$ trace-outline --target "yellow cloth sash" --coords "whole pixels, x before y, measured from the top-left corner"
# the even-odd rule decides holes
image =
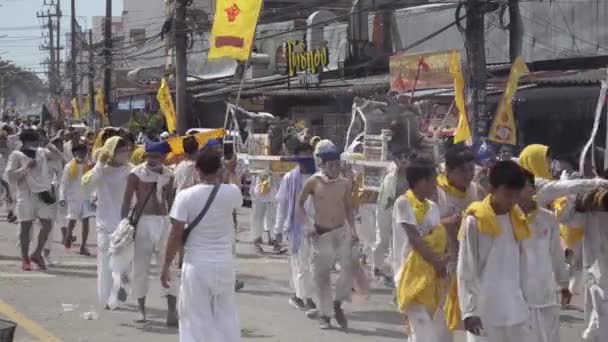
[[[446,280],[438,277],[433,267],[416,251],[412,249],[407,257],[402,269],[400,281],[397,288],[397,299],[398,305],[401,311],[405,311],[411,304],[417,304],[425,306],[431,314],[435,312],[440,303],[446,282]],[[438,225],[428,234],[423,238],[428,247],[436,254],[441,255],[447,253],[447,234],[443,225]],[[405,195],[412,207],[418,224],[422,223],[430,206],[428,201],[419,201],[410,190]]]
[[[68,173],[69,179],[73,181],[77,179],[79,172],[79,168],[81,165],[84,169],[84,173],[88,172],[90,170],[89,169],[86,164],[78,164],[73,158],[68,164]]]
[[[549,165],[547,157],[548,147],[544,145],[532,144],[523,149],[519,157],[519,162],[521,166],[530,172],[536,177],[540,178],[549,179],[549,180],[553,179]]]
[[[425,200],[421,201],[417,198],[411,190],[407,190],[405,195],[411,206],[413,210],[415,216],[416,222],[419,225],[423,223],[425,217],[429,210],[430,206],[429,202]]]
[[[568,248],[573,248],[577,243],[583,239],[584,233],[584,229],[581,227],[570,227],[564,224],[560,224],[560,235],[564,244]],[[553,203],[553,207],[555,211],[556,217],[560,218],[566,205],[567,201],[567,197],[562,197],[557,199]]]
[[[260,194],[265,195],[269,194],[271,190],[270,176],[261,176],[261,180],[259,184],[258,185],[258,190]]]
[[[480,232],[493,236],[497,236],[502,233],[502,229],[499,224],[496,215],[491,206],[490,201],[491,195],[488,195],[483,201],[473,202],[465,212],[465,216],[472,215],[477,219],[478,223],[477,225]],[[461,321],[461,313],[459,305],[457,281],[454,276],[451,281],[446,302],[444,309],[446,317],[446,322],[449,329],[453,330],[457,329]],[[535,220],[536,211],[527,217],[517,205],[510,212],[511,221],[513,226],[513,232],[516,240],[519,241],[531,237],[531,230],[528,224],[528,220]],[[461,228],[458,239],[462,240],[465,231]]]
[[[438,186],[442,188],[445,192],[456,198],[461,199],[465,199],[467,195],[466,191],[462,191],[451,185],[450,185],[446,174],[440,174],[437,178],[437,182]]]
[[[142,145],[137,145],[134,150],[131,156],[130,160],[132,164],[136,166],[144,163],[145,161],[145,147]]]

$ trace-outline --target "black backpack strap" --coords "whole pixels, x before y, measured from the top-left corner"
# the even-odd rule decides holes
[[[221,184],[215,184],[203,208],[199,214],[189,223],[183,234],[183,246],[187,242],[188,237],[192,231],[200,222],[204,217],[208,211],[216,196],[219,191]]]

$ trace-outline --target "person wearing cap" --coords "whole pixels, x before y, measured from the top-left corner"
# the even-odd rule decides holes
[[[352,294],[355,265],[353,258],[353,247],[358,239],[356,231],[352,198],[352,181],[340,176],[341,167],[340,154],[333,143],[328,140],[322,140],[316,146],[314,155],[316,165],[321,170],[306,180],[298,200],[297,212],[299,221],[308,223],[312,254],[312,272],[319,302],[319,321],[321,330],[331,328],[330,318],[332,311],[339,326],[345,330],[348,326],[348,322],[342,308],[342,302],[350,299]],[[333,297],[330,275],[337,259],[340,266],[340,273]],[[310,197],[314,208],[314,221],[310,222],[305,205]]]
[[[169,212],[173,199],[173,175],[171,170],[163,165],[166,157],[171,151],[170,145],[165,141],[146,144],[145,163],[135,167],[129,174],[122,204],[121,216],[123,220],[128,220],[130,216],[137,221],[133,258],[133,270],[132,293],[137,300],[139,315],[137,322],[146,322],[146,298],[148,291],[152,255],[156,255],[158,266],[164,261],[164,254],[170,228]],[[168,326],[177,326],[177,318],[176,302],[178,285],[174,282],[164,292],[167,298],[168,312],[166,322]],[[136,200],[133,216],[131,210],[131,205],[134,195]]]
[[[169,133],[165,131],[166,132],[161,133],[160,136],[161,140],[165,140],[165,141],[169,139],[170,138],[170,134]]]

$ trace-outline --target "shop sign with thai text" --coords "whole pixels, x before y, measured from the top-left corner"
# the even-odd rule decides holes
[[[287,41],[285,44],[288,69],[288,73],[291,77],[295,76],[300,72],[313,74],[317,74],[321,72],[323,68],[329,64],[329,50],[326,46],[314,48],[309,50],[304,41]]]

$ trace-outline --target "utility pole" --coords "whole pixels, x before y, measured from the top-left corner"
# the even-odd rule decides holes
[[[77,96],[77,60],[76,62],[77,54],[77,34],[76,9],[75,0],[71,0],[71,61],[70,65],[71,71],[71,97],[74,98]]]
[[[106,0],[106,14],[105,19],[104,42],[104,54],[105,58],[104,73],[104,102],[106,107],[105,110],[107,114],[109,119],[111,120],[111,115],[110,111],[111,107],[112,78],[112,8],[112,0]]]
[[[482,136],[486,136],[491,121],[487,114],[486,89],[486,64],[485,41],[485,14],[487,10],[487,4],[479,0],[467,0],[465,4],[466,10],[465,44],[466,52],[467,72],[466,74],[468,111],[473,129],[473,135]]]
[[[176,0],[175,21],[175,56],[176,60],[175,64],[176,68],[176,73],[175,77],[176,83],[176,111],[177,131],[180,135],[185,133],[188,128],[188,123],[187,116],[188,112],[187,107],[187,58],[186,25],[185,21],[186,15],[187,0]]]
[[[519,4],[519,0],[509,0],[508,4],[509,16],[509,49],[510,61],[513,62],[517,57],[521,55],[522,51],[523,29],[523,24],[520,11]]]
[[[57,0],[55,12],[55,15],[57,19],[56,28],[56,60],[55,58],[56,63],[57,91],[61,96],[62,88],[61,83],[61,72],[62,68],[61,63],[61,54],[60,56],[61,48],[61,43],[60,45],[61,37],[61,19],[62,15],[61,11],[60,0]]]
[[[89,41],[89,56],[88,85],[89,103],[90,113],[96,113],[95,108],[95,97],[94,80],[95,76],[94,59],[94,53],[92,33],[92,29],[89,29],[88,35]]]
[[[48,45],[44,45],[40,46],[40,50],[48,50],[50,54],[50,58],[48,64],[48,71],[49,89],[52,96],[56,95],[58,91],[57,86],[56,63],[56,57],[54,44],[55,42],[54,37],[54,33],[53,16],[48,9],[46,14],[40,13],[37,14],[38,18],[47,19],[46,29],[47,28],[49,32],[48,37],[49,38]]]

